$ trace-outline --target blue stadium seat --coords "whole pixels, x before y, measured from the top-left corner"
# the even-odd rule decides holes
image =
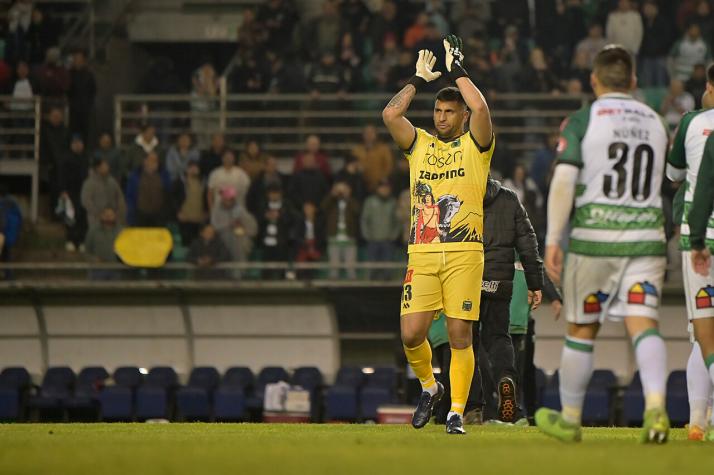
[[[249,392],[252,391],[255,381],[254,375],[250,369],[246,367],[233,367],[228,369],[224,375],[219,387],[215,392],[213,401],[214,409],[214,419],[221,421],[236,421],[245,419],[246,399]]]
[[[640,426],[642,423],[642,418],[645,406],[642,386],[638,370],[634,375],[632,380],[626,389],[623,398],[623,406],[622,421],[625,426]]]
[[[297,367],[293,373],[292,380],[292,384],[299,386],[310,392],[311,412],[311,421],[319,421],[322,407],[322,391],[324,384],[323,376],[320,370],[315,367]]]
[[[557,370],[546,384],[542,392],[541,406],[544,407],[556,410],[561,410],[561,404],[559,390],[559,373]]]
[[[364,375],[359,367],[342,367],[338,372],[335,384],[328,389],[326,397],[326,420],[356,420],[359,416],[359,391],[364,382]]]
[[[686,371],[682,370],[676,370],[671,373],[668,378],[667,385],[666,408],[671,422],[673,426],[682,426],[689,421],[689,409],[688,392],[686,376]]]
[[[265,387],[267,384],[276,383],[281,381],[290,382],[290,377],[286,370],[282,367],[264,367],[258,375],[253,395],[247,399],[247,405],[249,409],[262,409],[264,400]]]
[[[30,408],[37,410],[41,418],[43,411],[50,410],[63,410],[64,403],[71,397],[76,377],[74,371],[68,367],[53,367],[48,369],[44,376],[43,381],[38,394],[30,398],[29,403]]]
[[[392,403],[394,402],[396,391],[396,369],[389,367],[376,368],[374,373],[367,378],[366,384],[362,390],[360,396],[360,418],[365,419],[376,420],[379,406]]]
[[[25,407],[31,383],[31,378],[28,371],[24,368],[20,367],[9,367],[4,369],[0,375],[0,420],[5,421],[19,421],[24,419],[25,413]]]
[[[149,372],[144,383],[136,392],[136,416],[138,420],[157,419],[170,419],[172,412],[171,397],[175,388],[178,386],[178,377],[175,371],[170,367],[154,367]]]
[[[617,386],[617,380],[615,374],[610,370],[595,370],[592,375],[587,390],[584,403],[582,417],[583,422],[587,424],[598,425],[605,425],[610,422],[612,395],[613,388]]]
[[[109,375],[105,368],[101,367],[85,367],[78,374],[73,396],[66,400],[65,406],[70,412],[85,411],[92,411],[94,419],[97,415],[98,405],[98,399],[100,392],[104,386],[105,382]]]
[[[136,388],[142,384],[143,380],[143,376],[137,367],[118,367],[113,374],[114,385],[105,387],[101,392],[99,396],[100,408],[100,418],[104,421],[131,421],[134,417],[134,398]]]
[[[213,393],[220,381],[220,376],[217,370],[213,367],[196,367],[191,372],[187,386],[179,389],[176,393],[176,403],[179,419],[187,421],[194,421],[199,420],[206,421],[211,419],[211,404]]]

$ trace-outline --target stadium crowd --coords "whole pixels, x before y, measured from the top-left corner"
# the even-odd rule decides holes
[[[378,135],[374,126],[366,125],[361,140],[346,157],[330,157],[320,148],[320,136],[311,134],[293,160],[292,175],[281,174],[275,158],[262,151],[259,141],[242,136],[243,150],[229,150],[226,138],[209,124],[192,123],[193,128],[170,140],[153,124],[143,124],[132,145],[116,147],[111,134],[93,132],[90,121],[98,88],[84,52],[74,52],[66,63],[57,46],[59,32],[54,22],[29,0],[16,0],[8,12],[0,40],[0,92],[21,99],[38,95],[61,102],[62,106],[49,105],[41,136],[40,161],[52,207],[67,225],[66,250],[81,250],[96,259],[115,261],[112,243],[123,226],[176,226],[189,261],[205,266],[226,260],[310,261],[355,262],[360,256],[370,261],[395,260],[409,236],[409,166]],[[621,43],[638,56],[640,87],[667,89],[658,108],[673,128],[683,112],[699,106],[714,37],[714,16],[710,0],[657,1],[527,0],[384,1],[325,0],[314,16],[291,0],[269,0],[244,10],[234,57],[225,69],[231,93],[306,92],[319,102],[320,94],[399,90],[413,74],[415,51],[430,48],[443,63],[442,37],[449,31],[464,37],[465,65],[474,80],[486,93],[521,92],[553,94],[590,92],[589,75],[594,55],[607,42]],[[505,170],[505,186],[514,189],[526,206],[541,238],[544,232],[544,205],[557,136],[542,137],[543,147],[525,161]],[[168,66],[141,86],[141,92],[192,92],[192,108],[211,110],[218,93],[218,65],[206,60],[184,81]],[[344,158],[342,169],[331,170],[331,159]],[[444,85],[445,79],[433,83],[434,90]],[[2,257],[10,259],[7,242]],[[18,101],[9,107],[28,107]]]

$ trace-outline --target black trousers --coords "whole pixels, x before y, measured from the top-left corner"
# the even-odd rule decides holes
[[[481,302],[479,323],[480,329],[480,351],[482,348],[490,369],[492,378],[496,382],[506,376],[516,379],[516,374],[513,344],[509,333],[510,323],[510,300],[500,300],[483,298]]]

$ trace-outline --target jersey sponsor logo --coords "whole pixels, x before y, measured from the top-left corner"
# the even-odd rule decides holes
[[[444,172],[436,173],[423,170],[420,171],[420,179],[425,180],[432,180],[452,179],[458,177],[465,177],[465,168],[458,168],[460,169],[449,170]]]
[[[695,297],[695,303],[697,309],[701,309],[714,308],[714,289],[711,285],[707,285],[707,286],[700,289],[697,293]]]
[[[586,297],[583,303],[583,309],[584,313],[600,313],[602,310],[602,305],[608,298],[610,294],[606,294],[600,290],[596,292],[591,294]]]
[[[648,228],[660,226],[662,215],[653,210],[647,209],[642,210],[638,209],[618,209],[598,206],[596,205],[587,206],[588,205],[576,209],[576,214],[575,225],[579,226],[597,228]]]
[[[482,281],[482,290],[483,292],[492,293],[496,293],[498,290],[500,283],[500,281]]]
[[[656,287],[648,281],[639,282],[630,287],[628,294],[628,304],[635,304],[644,305],[652,308],[656,308],[658,304],[658,293]]]
[[[451,166],[461,162],[463,158],[463,152],[460,150],[454,152],[442,150],[436,150],[430,146],[429,150],[426,155],[424,160],[426,164],[433,167],[442,168]]]
[[[413,269],[408,269],[406,273],[405,278],[403,283],[406,284],[410,283],[412,282],[413,274]]]
[[[598,110],[597,115],[600,116],[606,116],[624,114],[632,114],[637,115],[641,117],[648,118],[655,118],[656,116],[651,112],[639,109],[624,107],[626,108],[607,108],[603,107]]]
[[[464,300],[462,304],[462,311],[470,312],[472,309],[473,305],[471,300]]]

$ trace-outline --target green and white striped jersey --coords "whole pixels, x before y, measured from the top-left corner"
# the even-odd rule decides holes
[[[684,204],[680,229],[681,233],[680,248],[686,251],[691,250],[689,238],[690,232],[688,217],[692,207],[693,198],[695,193],[697,180],[707,139],[714,129],[714,109],[687,112],[682,118],[675,133],[675,137],[667,159],[668,163],[673,167],[679,169],[686,169],[686,177],[684,183]],[[706,243],[709,248],[714,249],[714,214],[709,221],[706,233]]]
[[[582,255],[607,257],[660,256],[667,252],[660,190],[664,172],[668,140],[667,129],[660,116],[648,106],[637,101],[629,95],[612,93],[600,96],[594,103],[574,113],[563,123],[558,149],[558,163],[572,164],[580,168],[576,191],[575,210],[571,223],[569,251]]]

